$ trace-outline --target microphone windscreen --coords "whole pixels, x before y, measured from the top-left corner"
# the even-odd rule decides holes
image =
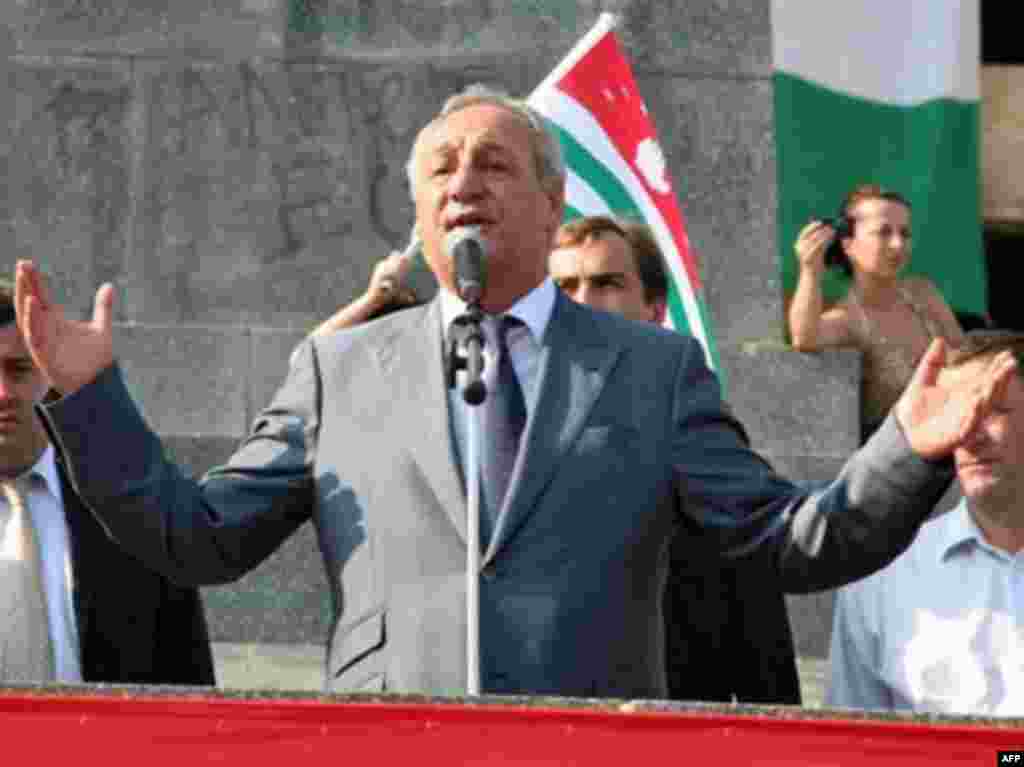
[[[455,227],[445,238],[444,245],[447,256],[454,262],[457,289],[460,297],[468,303],[473,303],[481,300],[486,282],[487,272],[487,253],[486,242],[481,235],[480,228],[476,226]]]

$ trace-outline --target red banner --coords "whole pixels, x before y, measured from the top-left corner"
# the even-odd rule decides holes
[[[590,767],[645,764],[746,765],[898,765],[902,767],[943,764],[996,765],[998,751],[1024,748],[1024,731],[1018,722],[922,722],[903,717],[834,718],[834,712],[776,709],[695,707],[635,704],[621,706],[506,703],[483,699],[480,703],[428,702],[398,698],[376,701],[364,698],[282,699],[154,693],[136,690],[45,692],[0,691],[0,720],[5,764],[69,765],[80,759],[98,757],[104,767],[128,764],[145,767],[207,763],[284,767],[356,765],[586,765]]]

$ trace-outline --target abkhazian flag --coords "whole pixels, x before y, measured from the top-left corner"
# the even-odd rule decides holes
[[[692,247],[687,236],[685,222],[669,178],[665,157],[657,138],[654,123],[640,95],[632,70],[614,33],[616,18],[606,12],[527,99],[550,123],[559,136],[567,169],[566,219],[603,214],[621,215],[643,220],[652,228],[665,260],[670,279],[667,323],[677,331],[688,332],[702,343],[709,366],[720,372],[719,359]]]
[[[908,272],[929,276],[957,312],[985,313],[986,305],[980,190],[980,13],[978,0],[856,0],[772,0],[772,19],[778,194],[779,252],[784,288],[793,290],[798,269],[792,246],[800,229],[809,219],[836,215],[846,194],[859,183],[876,183],[903,194],[912,204],[913,247]],[[827,299],[839,298],[847,286],[839,276],[831,273],[825,289]]]

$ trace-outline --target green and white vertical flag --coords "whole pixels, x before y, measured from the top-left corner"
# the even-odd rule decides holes
[[[983,313],[986,309],[985,273],[982,243],[979,104],[980,84],[980,13],[978,0],[772,0],[772,16],[779,220],[779,248],[784,288],[793,289],[798,268],[792,247],[800,228],[812,217],[835,216],[846,194],[859,183],[875,183],[903,194],[912,202],[913,250],[908,272],[928,275],[957,312]],[[835,274],[825,286],[827,298],[837,299],[846,287]]]
[[[692,248],[686,233],[685,222],[673,190],[654,124],[639,93],[631,67],[614,33],[615,16],[603,13],[599,20],[529,97],[529,103],[548,119],[560,137],[567,168],[567,219],[598,214],[626,215],[643,220],[652,228],[665,259],[670,277],[668,322],[677,330],[690,333],[702,343],[710,368],[720,371],[718,354]]]

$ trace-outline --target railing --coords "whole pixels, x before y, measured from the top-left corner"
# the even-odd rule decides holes
[[[430,699],[405,696],[314,696],[284,693],[216,692],[183,688],[39,687],[0,689],[0,735],[6,764],[23,754],[36,765],[71,764],[77,759],[99,757],[100,764],[151,767],[208,763],[285,767],[316,767],[320,765],[573,765],[631,767],[683,764],[706,765],[894,765],[997,764],[997,752],[1024,748],[1024,720],[990,720],[765,707],[533,698]]]

